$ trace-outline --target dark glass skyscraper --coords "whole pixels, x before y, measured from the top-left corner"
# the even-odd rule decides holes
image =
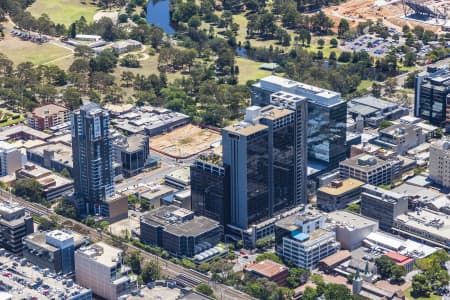
[[[329,169],[336,168],[340,162],[346,158],[346,123],[347,105],[341,98],[339,93],[312,86],[277,76],[268,76],[253,85],[251,89],[252,105],[257,105],[262,106],[271,104],[272,93],[283,92],[306,98],[308,103],[308,111],[307,115],[308,123],[307,139],[308,147],[308,160],[312,163],[317,163],[324,166],[324,169]]]
[[[109,130],[109,112],[100,108],[96,103],[90,103],[83,106],[72,114],[71,122],[72,138],[73,162],[73,170],[75,191],[76,195],[84,200],[86,204],[86,212],[91,213],[100,213],[102,204],[106,199],[114,194],[114,173],[112,165],[112,140]]]
[[[425,120],[436,126],[439,126],[443,128],[448,132],[450,132],[450,70],[447,68],[435,69],[437,68],[429,68],[427,72],[423,72],[416,75],[415,80],[415,109],[414,107],[415,116]]]
[[[306,203],[306,119],[306,102],[304,98],[293,95],[282,94],[277,99],[279,106],[270,105],[262,108],[256,106],[248,108],[245,121],[225,128],[223,132],[223,160],[230,186],[230,224],[245,230],[251,225],[262,221],[301,203]]]

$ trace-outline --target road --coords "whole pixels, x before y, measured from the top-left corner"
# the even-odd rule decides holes
[[[199,282],[207,284],[211,287],[218,298],[224,300],[233,300],[237,299],[248,300],[253,300],[254,298],[231,287],[211,281],[209,277],[198,272],[188,269],[145,251],[131,244],[127,243],[127,251],[135,250],[139,250],[144,260],[155,260],[159,261],[162,268],[162,274],[170,278],[174,278],[180,274],[184,274],[194,279]],[[29,202],[21,198],[15,196],[6,191],[0,189],[0,201],[7,201],[11,200],[18,203],[33,215],[42,216],[54,215],[50,209],[38,204]],[[100,232],[81,223],[71,219],[59,215],[55,215],[58,219],[58,223],[63,224],[70,221],[73,225],[73,230],[76,230],[83,234],[89,236],[91,242],[104,241],[106,237],[110,237],[109,233]]]

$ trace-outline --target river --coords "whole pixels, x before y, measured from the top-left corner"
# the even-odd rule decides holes
[[[167,34],[172,35],[175,33],[175,29],[171,26],[170,21],[170,11],[169,13],[170,0],[150,0],[147,9],[147,21],[148,23],[159,27],[163,29]]]

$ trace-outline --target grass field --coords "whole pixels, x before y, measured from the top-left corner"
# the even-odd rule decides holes
[[[244,84],[249,80],[256,80],[272,74],[270,71],[264,70],[259,69],[259,67],[262,63],[247,59],[239,57],[236,57],[236,63],[239,67],[239,71],[238,79],[240,84]]]
[[[49,43],[39,44],[28,41],[24,41],[18,38],[10,36],[7,32],[4,39],[0,41],[0,52],[3,53],[17,65],[17,64],[28,61],[34,64],[45,64],[72,54],[70,50],[66,49],[53,45]],[[55,62],[56,66],[57,64],[56,60]]]
[[[33,16],[38,17],[45,12],[53,22],[62,24],[69,25],[80,18],[82,16],[86,17],[87,22],[91,22],[98,8],[97,6],[89,4],[88,0],[84,4],[79,0],[36,0],[36,2],[28,9]]]
[[[357,89],[357,91],[361,91],[370,89],[372,87],[373,81],[371,80],[362,80],[358,86]]]

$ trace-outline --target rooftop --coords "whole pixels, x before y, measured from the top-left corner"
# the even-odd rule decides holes
[[[12,144],[9,143],[4,141],[0,141],[0,151],[4,151],[13,150],[17,149],[16,145]]]
[[[34,138],[42,140],[46,140],[52,136],[48,134],[34,129],[25,125],[19,124],[20,125],[11,126],[4,128],[0,132],[0,140],[6,141],[5,140],[15,139],[22,134],[25,134]]]
[[[389,108],[393,108],[398,106],[397,104],[380,99],[370,95],[365,96],[352,99],[351,102],[355,104],[356,103],[358,104],[367,106],[382,110]]]
[[[269,128],[265,125],[259,124],[253,124],[246,122],[242,121],[233,125],[228,126],[223,129],[225,131],[236,134],[236,135],[245,136],[249,136],[261,131],[266,130]]]
[[[189,210],[170,205],[171,206],[164,206],[146,213],[141,216],[141,221],[154,226],[164,226],[165,230],[177,236],[197,236],[219,226],[218,222],[202,216],[194,216],[193,212]]]
[[[395,219],[395,223],[401,225],[403,228],[408,227],[412,229],[417,232],[426,232],[439,238],[440,239],[448,241],[450,240],[450,219],[448,219],[448,215],[438,212],[427,209],[420,209],[420,211],[414,212],[407,212],[406,214],[400,215]]]
[[[45,105],[37,107],[32,111],[32,115],[43,118],[49,116],[60,113],[68,112],[68,109],[64,107],[54,104],[49,104]]]
[[[103,242],[99,242],[85,247],[81,247],[76,253],[83,255],[96,262],[110,268],[116,266],[121,260],[123,254],[122,250],[111,246]]]
[[[352,113],[363,116],[363,117],[366,116],[370,115],[378,111],[378,109],[376,108],[360,104],[355,104],[353,105],[349,105],[348,110],[349,113]]]
[[[389,165],[391,161],[383,160],[381,159],[372,155],[370,155],[363,153],[350,158],[340,162],[340,165],[346,166],[348,167],[355,168],[368,172],[372,171],[382,166]]]
[[[439,149],[440,150],[444,150],[445,152],[450,154],[450,140],[438,140],[438,141],[431,143],[431,148]]]
[[[141,134],[133,134],[127,137],[123,137],[116,139],[115,138],[114,144],[120,147],[126,151],[130,153],[142,150],[144,145],[148,146],[148,142],[149,140],[148,136]]]
[[[294,111],[290,110],[291,109],[282,108],[272,105],[267,105],[269,106],[262,107],[261,110],[261,117],[262,117],[269,120],[276,120],[284,117],[290,115],[294,114]]]
[[[263,260],[263,261],[256,263],[248,265],[245,268],[246,271],[250,271],[256,273],[261,276],[268,277],[266,278],[271,278],[279,274],[288,270],[287,266],[282,265],[271,260]]]
[[[71,167],[73,166],[72,148],[66,144],[62,142],[57,142],[53,143],[50,143],[34,147],[27,150],[29,153],[33,153],[40,156],[40,157],[44,157],[45,153],[48,153],[52,159],[52,160]]]
[[[365,183],[356,179],[351,178],[348,178],[341,180],[330,184],[330,185],[319,188],[319,191],[327,194],[334,195],[340,195],[344,194],[349,191],[351,191],[364,185]]]
[[[367,217],[344,210],[339,210],[328,213],[328,217],[327,221],[334,225],[342,226],[346,226],[350,229],[354,229],[367,228],[367,226],[379,226],[377,221]]]

